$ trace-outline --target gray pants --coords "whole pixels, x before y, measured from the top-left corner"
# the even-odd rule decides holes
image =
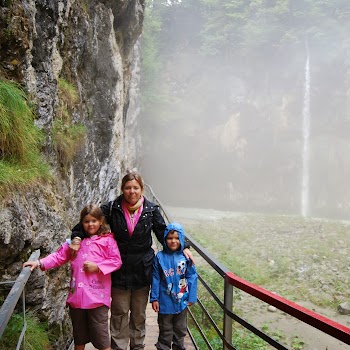
[[[169,349],[178,350],[185,350],[186,348],[184,343],[185,337],[187,333],[187,308],[178,314],[158,314],[159,336],[158,341],[155,345],[158,350],[171,350]]]
[[[111,318],[110,319],[111,347],[112,350],[127,350],[130,339],[130,350],[139,350],[144,348],[146,311],[146,307],[149,299],[149,286],[142,288],[134,291],[128,290],[124,290],[116,288],[112,288]]]

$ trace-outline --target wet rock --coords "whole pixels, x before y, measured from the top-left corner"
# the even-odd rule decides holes
[[[341,304],[338,307],[338,312],[343,315],[350,315],[350,304],[347,302],[345,302]]]
[[[271,305],[268,307],[268,311],[271,312],[277,312],[277,308]]]

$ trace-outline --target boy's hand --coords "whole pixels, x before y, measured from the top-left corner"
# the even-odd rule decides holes
[[[152,304],[152,309],[156,312],[158,313],[159,311],[159,302],[157,301],[153,301]]]
[[[184,254],[186,258],[191,260],[192,264],[195,265],[195,261],[191,251],[189,250],[191,249],[185,248],[183,251]]]
[[[193,305],[193,303],[192,302],[188,302],[187,305],[188,307],[189,305],[189,307]]]

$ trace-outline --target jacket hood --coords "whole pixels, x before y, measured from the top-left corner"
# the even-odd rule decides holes
[[[164,233],[164,240],[163,247],[164,251],[168,252],[172,252],[170,251],[166,244],[166,238],[170,231],[177,231],[179,237],[180,245],[180,251],[182,252],[184,248],[185,238],[185,232],[183,227],[181,224],[174,222],[173,223],[169,223],[166,227]]]

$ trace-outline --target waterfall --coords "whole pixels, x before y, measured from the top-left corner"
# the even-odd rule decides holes
[[[301,200],[301,214],[305,217],[309,215],[309,162],[310,130],[310,62],[309,51],[306,43],[306,59],[304,71],[305,75],[304,82],[304,96],[303,101],[302,124],[303,141],[302,160],[302,177]]]

